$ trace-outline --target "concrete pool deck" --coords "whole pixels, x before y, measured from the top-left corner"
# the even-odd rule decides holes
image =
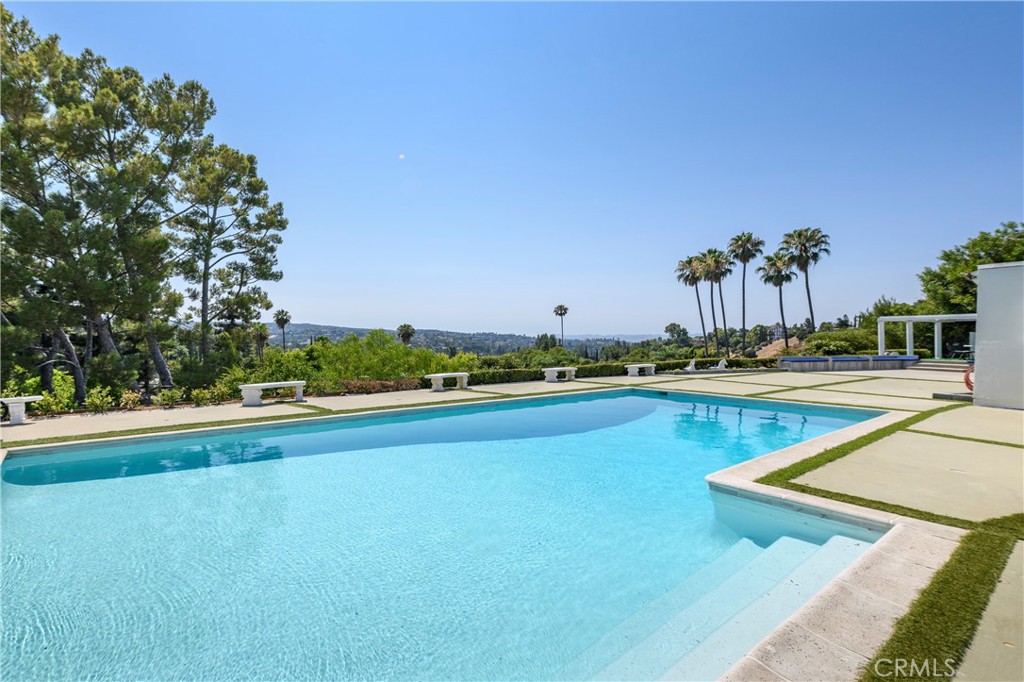
[[[811,373],[755,372],[697,375],[662,374],[651,377],[597,377],[553,384],[543,381],[485,385],[436,393],[425,390],[309,398],[306,403],[270,402],[257,409],[238,404],[32,419],[21,425],[0,427],[4,449],[47,438],[114,437],[129,431],[208,428],[239,420],[254,422],[326,416],[332,413],[413,407],[633,386],[655,390],[704,392],[722,395],[755,395],[761,399],[889,409],[890,413],[710,475],[708,484],[727,488],[735,494],[772,498],[774,502],[819,515],[857,519],[872,527],[892,529],[872,549],[744,657],[722,679],[804,680],[820,678],[826,670],[830,679],[852,680],[891,633],[892,626],[951,553],[965,531],[753,482],[762,475],[920,412],[957,404],[931,399],[930,394],[961,386],[946,374],[907,370],[886,370],[873,372]],[[964,406],[929,417],[794,480],[814,487],[965,519],[981,519],[1022,511],[1021,474],[1024,414],[1009,410]],[[966,679],[992,679],[989,652],[1004,646],[1015,623],[1013,607],[1019,604],[1022,578],[1012,559],[995,594],[962,669]]]

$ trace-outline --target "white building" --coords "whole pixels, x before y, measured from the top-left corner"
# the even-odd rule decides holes
[[[977,329],[975,347],[974,403],[978,405],[1019,409],[1024,409],[1024,262],[979,265],[975,275],[978,287],[977,310]]]

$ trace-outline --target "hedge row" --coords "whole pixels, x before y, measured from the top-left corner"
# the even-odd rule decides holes
[[[777,368],[777,358],[728,358],[727,363],[728,367],[734,369]],[[686,369],[689,365],[689,360],[655,362],[657,371],[668,371]],[[708,369],[717,366],[722,358],[704,358],[695,360],[696,369]]]
[[[538,368],[521,368],[517,369],[492,369],[469,372],[469,385],[474,386],[503,383],[510,383],[530,381],[540,381],[544,379],[543,371]],[[577,366],[576,378],[592,378],[627,375],[626,363],[596,363]],[[756,368],[777,368],[777,360],[773,358],[729,358],[728,367],[745,369]],[[685,370],[689,365],[689,360],[654,362],[657,371]],[[713,368],[720,362],[720,358],[705,358],[694,361],[699,370]],[[431,381],[423,377],[420,381],[420,387],[428,389],[431,385]],[[445,387],[454,387],[457,383],[453,377],[444,381]]]

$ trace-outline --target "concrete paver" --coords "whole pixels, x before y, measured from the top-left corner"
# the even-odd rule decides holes
[[[332,410],[341,410],[391,407],[486,398],[493,398],[493,395],[477,392],[472,389],[464,390],[457,390],[453,389],[440,392],[435,392],[428,389],[388,392],[372,394],[357,394],[337,396],[311,397],[307,399],[310,405]]]
[[[565,392],[585,390],[592,390],[600,387],[595,384],[576,380],[578,381],[562,381],[555,383],[550,383],[543,381],[480,385],[476,388],[481,391],[511,396],[539,393]]]
[[[855,381],[864,377],[852,376],[847,373],[784,372],[766,372],[762,374],[747,375],[730,378],[730,381],[755,383],[785,387],[803,387]]]
[[[973,641],[966,653],[956,678],[973,682],[989,681],[1024,680],[1024,586],[1024,542],[1018,542],[1015,547],[985,610]]]
[[[830,387],[830,390],[878,395],[931,399],[934,393],[951,393],[962,392],[964,388],[963,383],[953,382],[942,382],[930,380],[898,379],[890,378],[880,378],[867,381],[862,381]]]
[[[269,402],[257,407],[243,407],[239,403],[200,407],[182,407],[171,409],[148,409],[132,411],[118,411],[101,414],[66,415],[53,418],[33,418],[20,425],[2,427],[2,438],[5,446],[12,446],[22,441],[44,438],[86,435],[115,431],[193,424],[206,424],[214,422],[261,417],[292,416],[299,417],[308,416],[309,411],[296,406],[294,402]]]
[[[982,520],[1020,512],[1024,505],[1024,458],[1019,448],[960,441],[939,436],[904,432],[897,433],[860,449],[842,458],[797,478],[796,482],[820,488],[970,520]]]
[[[576,380],[585,383],[614,384],[619,385],[642,385],[669,381],[679,378],[675,375],[657,374],[652,376],[648,376],[630,377],[625,375],[619,376],[581,378]]]
[[[662,389],[712,393],[742,396],[774,390],[780,390],[776,387],[762,385],[709,379],[690,379],[659,384],[655,387]]]
[[[878,378],[914,379],[921,380],[952,381],[958,381],[958,376],[962,387],[962,375],[955,372],[936,370],[926,370],[894,369],[892,370],[868,370],[843,372],[843,374],[854,376],[864,376]]]
[[[960,409],[938,414],[916,424],[913,428],[920,431],[1024,445],[1024,412],[1013,410],[969,405]]]
[[[797,390],[777,394],[771,397],[788,400],[830,403],[842,405],[914,411],[923,411],[936,408],[949,403],[931,400],[847,392],[824,389],[797,389]]]

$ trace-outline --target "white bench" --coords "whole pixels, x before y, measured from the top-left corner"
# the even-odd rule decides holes
[[[262,391],[266,389],[285,388],[294,388],[296,393],[296,402],[304,402],[303,397],[303,389],[306,383],[305,381],[288,381],[284,382],[274,382],[255,384],[239,385],[242,395],[242,406],[258,406],[262,405]]]
[[[656,366],[652,363],[641,363],[637,364],[629,364],[625,365],[628,376],[635,377],[640,376],[642,370],[643,375],[652,376],[656,374]]]
[[[564,372],[566,381],[570,381],[575,380],[575,376],[577,369],[576,367],[556,367],[552,368],[543,368],[544,377],[546,382],[558,382],[558,374]]]
[[[8,406],[11,425],[22,424],[25,420],[25,403],[40,400],[44,397],[36,394],[36,396],[14,397],[8,397],[0,398],[0,402],[2,402]]]
[[[457,389],[468,389],[468,380],[469,374],[465,372],[454,372],[452,373],[438,373],[425,375],[425,378],[430,379],[431,383],[431,391],[443,391],[444,387],[443,383],[446,378],[455,378],[457,381]]]

